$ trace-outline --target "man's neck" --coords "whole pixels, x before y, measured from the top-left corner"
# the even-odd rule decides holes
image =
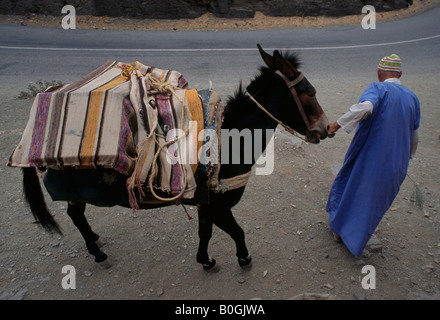
[[[388,78],[383,81],[384,82],[388,82],[397,84],[401,84],[401,82],[399,78]]]

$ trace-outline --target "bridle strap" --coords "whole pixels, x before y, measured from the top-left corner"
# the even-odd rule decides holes
[[[300,113],[306,126],[306,127],[309,131],[311,130],[310,125],[310,124],[306,115],[302,104],[298,96],[295,86],[301,82],[304,78],[304,76],[301,72],[294,80],[290,81],[281,71],[277,70],[275,73],[279,75],[286,83],[287,87],[289,88],[292,95],[294,99]]]
[[[301,115],[305,123],[308,130],[310,131],[310,127],[309,122],[306,116],[302,105],[296,91],[294,87],[304,79],[304,76],[301,72],[295,79],[291,81],[283,74],[278,70],[275,73],[279,75],[286,83],[293,97]],[[274,116],[263,106],[246,90],[247,95],[249,96],[254,103],[272,119],[280,125],[288,132],[299,138],[307,143],[307,140],[298,134],[294,129],[289,126],[285,124]]]
[[[301,72],[294,80],[290,81],[281,71],[277,70],[275,73],[282,77],[285,81],[289,89],[295,86],[301,82],[304,78],[304,76]]]

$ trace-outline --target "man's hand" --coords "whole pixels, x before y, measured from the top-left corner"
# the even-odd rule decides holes
[[[339,124],[336,122],[334,122],[329,125],[328,137],[331,138],[333,138],[335,135],[336,131],[337,131],[341,128]]]

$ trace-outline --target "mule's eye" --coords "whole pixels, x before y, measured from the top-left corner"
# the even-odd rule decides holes
[[[308,97],[314,98],[316,96],[316,92],[312,92],[308,94],[310,96]]]

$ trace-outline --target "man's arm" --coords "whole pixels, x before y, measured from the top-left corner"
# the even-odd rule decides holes
[[[351,106],[349,110],[335,122],[330,124],[329,129],[329,137],[333,137],[335,132],[341,128],[348,133],[355,129],[358,123],[368,117],[373,111],[374,105],[369,101],[365,101]]]

